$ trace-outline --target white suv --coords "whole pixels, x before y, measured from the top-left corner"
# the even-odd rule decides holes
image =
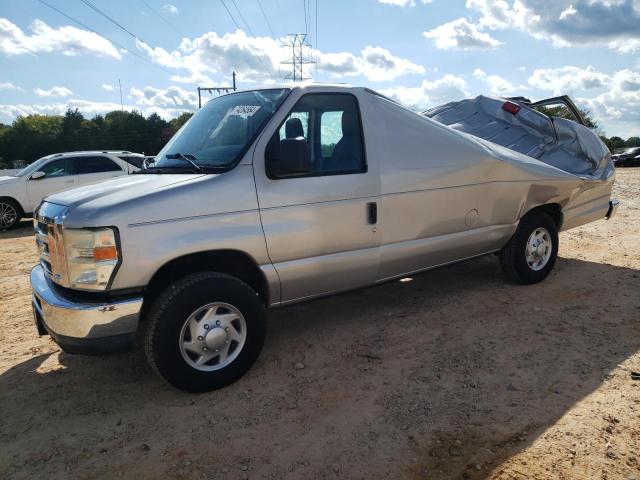
[[[38,205],[47,195],[78,186],[96,182],[113,177],[129,174],[141,169],[145,158],[143,155],[126,151],[83,151],[52,154],[39,159],[13,175],[0,177],[0,230],[11,228],[22,218],[30,215]]]

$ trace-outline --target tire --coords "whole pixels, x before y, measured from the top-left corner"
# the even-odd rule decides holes
[[[522,218],[515,233],[505,247],[500,251],[499,255],[502,272],[510,282],[520,284],[532,284],[540,282],[548,276],[555,264],[559,245],[557,225],[549,215],[541,211],[534,211]],[[532,248],[539,240],[543,240],[539,248]],[[532,236],[537,233],[537,237]]]
[[[7,230],[12,228],[19,222],[22,217],[23,213],[21,208],[18,203],[13,200],[9,198],[2,198],[0,201],[0,230]]]
[[[263,346],[266,328],[265,309],[263,303],[254,290],[237,278],[222,273],[206,272],[186,276],[168,287],[159,295],[153,304],[146,319],[146,327],[144,332],[143,345],[147,358],[153,369],[165,380],[176,388],[190,392],[206,392],[224,387],[234,382],[244,375],[255,362]],[[226,351],[226,361],[221,360]],[[215,356],[204,362],[211,355]]]

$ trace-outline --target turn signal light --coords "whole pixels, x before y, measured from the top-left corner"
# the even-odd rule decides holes
[[[93,255],[94,259],[98,262],[103,261],[111,261],[109,260],[118,261],[118,255],[116,246],[104,246],[102,247],[95,247],[93,250]]]

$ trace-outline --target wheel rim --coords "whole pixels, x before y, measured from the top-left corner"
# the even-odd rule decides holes
[[[180,351],[183,358],[191,367],[201,371],[213,371],[221,369],[233,362],[240,353],[246,341],[247,331],[246,322],[240,311],[230,304],[217,302],[203,306],[190,315],[181,329],[179,340]]]
[[[538,271],[544,268],[548,263],[551,256],[553,245],[549,231],[542,227],[538,227],[530,234],[526,247],[526,260],[529,267],[534,271]]]
[[[0,227],[10,227],[16,222],[17,218],[17,214],[16,210],[12,205],[5,203],[0,203]]]

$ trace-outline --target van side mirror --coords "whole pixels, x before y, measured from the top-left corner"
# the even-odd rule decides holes
[[[266,149],[265,156],[266,166],[269,177],[278,178],[282,178],[291,177],[308,174],[312,171],[311,156],[309,145],[304,137],[291,138],[280,140],[276,134]]]
[[[46,175],[46,173],[42,171],[37,171],[33,173],[30,178],[32,180],[36,180],[44,178]]]

